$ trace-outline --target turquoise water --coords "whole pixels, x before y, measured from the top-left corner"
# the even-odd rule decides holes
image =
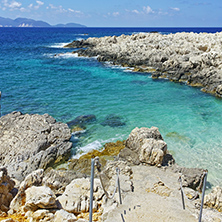
[[[98,120],[87,125],[87,132],[74,147],[75,150],[87,151],[94,148],[98,149],[106,142],[126,139],[132,130],[136,127],[149,127],[154,126],[158,127],[168,145],[168,149],[173,155],[177,163],[184,166],[205,168],[209,170],[208,179],[212,185],[222,185],[221,167],[222,163],[222,125],[221,121],[222,109],[222,100],[202,92],[197,88],[164,80],[153,80],[149,74],[134,73],[120,67],[115,67],[105,63],[100,63],[94,58],[79,58],[72,54],[53,56],[56,54],[73,50],[61,48],[64,44],[76,39],[87,38],[91,36],[102,36],[107,34],[129,34],[139,30],[91,29],[87,30],[75,29],[2,29],[0,33],[0,41],[2,48],[0,55],[0,82],[2,113],[4,115],[15,110],[25,113],[37,113],[41,114],[48,113],[59,121],[68,122],[80,115],[94,114]],[[117,115],[125,125],[118,127],[103,126],[101,124],[109,114]],[[86,30],[89,34],[87,36],[83,35]]]

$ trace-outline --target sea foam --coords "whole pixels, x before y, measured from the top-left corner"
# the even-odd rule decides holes
[[[68,43],[53,43],[55,44],[48,46],[51,48],[65,48],[63,47],[71,42],[66,42]]]

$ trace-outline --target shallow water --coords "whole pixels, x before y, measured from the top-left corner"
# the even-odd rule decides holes
[[[123,33],[130,34],[140,30],[127,29],[26,29],[0,29],[0,42],[2,48],[0,54],[0,89],[2,93],[1,103],[3,115],[15,110],[27,113],[48,113],[59,121],[66,122],[70,121],[81,115],[94,114],[98,120],[87,125],[87,129],[74,149],[86,151],[94,148],[98,149],[106,142],[126,139],[134,127],[146,127],[157,126],[168,145],[168,149],[173,155],[177,163],[184,166],[205,168],[209,170],[208,179],[212,185],[222,185],[221,167],[222,163],[222,125],[221,121],[222,109],[222,100],[200,91],[200,89],[164,80],[153,80],[149,74],[134,73],[120,67],[111,66],[107,63],[100,63],[94,58],[78,58],[75,54],[71,54],[72,50],[61,48],[64,44],[79,38],[87,38],[91,36],[101,36],[114,34],[119,35]],[[118,116],[125,125],[118,127],[105,126],[100,124],[111,114]],[[65,55],[53,56],[57,53],[71,52]],[[88,35],[84,35],[87,31]]]

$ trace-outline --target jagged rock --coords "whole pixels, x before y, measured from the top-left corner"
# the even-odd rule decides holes
[[[133,185],[131,179],[131,175],[133,174],[132,169],[130,166],[128,166],[127,162],[118,160],[120,161],[109,161],[106,166],[102,173],[102,178],[105,189],[107,190],[109,194],[113,194],[114,190],[115,190],[117,175],[117,169],[119,169],[119,178],[121,186],[122,195],[124,195],[124,193],[131,192],[132,192],[133,188],[132,189]]]
[[[220,97],[222,97],[222,85],[218,85],[216,89],[216,95]]]
[[[72,222],[77,221],[77,219],[75,215],[71,213],[69,213],[66,211],[62,209],[58,211],[56,211],[55,216],[54,222]]]
[[[44,173],[44,177],[42,183],[43,184],[51,188],[55,195],[60,195],[65,191],[65,187],[74,179],[84,177],[84,174],[71,170],[55,170],[51,168],[48,168]]]
[[[0,142],[1,146],[0,155],[1,157],[0,164],[7,167],[9,175],[21,181],[30,173],[35,170],[40,168],[45,169],[51,165],[68,159],[70,155],[72,144],[69,140],[71,136],[70,130],[66,124],[58,122],[52,117],[47,114],[41,115],[36,114],[32,115],[26,114],[24,115],[19,112],[13,112],[0,118]]]
[[[10,209],[9,208],[10,203],[13,198],[12,191],[15,185],[15,182],[9,178],[11,177],[8,176],[7,169],[4,167],[0,167],[0,211],[6,212]]]
[[[76,179],[71,182],[66,188],[64,193],[60,196],[57,199],[61,205],[62,208],[67,211],[71,213],[81,213],[81,211],[89,212],[89,206],[90,186],[90,180],[87,178],[82,178],[80,179]],[[99,179],[94,179],[94,198],[93,209],[96,211],[98,209],[98,205],[97,201],[101,199],[103,195],[103,192],[100,183]]]
[[[17,194],[11,202],[10,205],[10,209],[9,213],[12,214],[20,211],[22,206],[24,205],[26,198],[25,190],[32,186],[41,186],[42,184],[43,174],[43,170],[41,169],[39,169],[26,176],[25,180],[21,183]]]
[[[40,222],[54,221],[54,216],[53,212],[50,212],[50,210],[44,209],[39,209],[34,212],[30,211],[29,211],[24,215],[30,220],[28,221],[39,222],[42,221]]]
[[[135,128],[130,134],[128,138],[125,143],[126,144],[126,148],[121,151],[119,155],[120,158],[128,161],[134,164],[145,163],[151,165],[161,166],[163,163],[164,157],[167,153],[167,144],[164,142],[162,137],[158,129],[159,128],[154,127],[148,128],[143,127],[141,128]]]
[[[172,166],[172,169],[173,171],[181,174],[182,184],[183,187],[188,187],[194,190],[196,190],[200,192],[202,191],[203,183],[204,179],[205,171],[204,169],[194,168],[189,168],[181,167],[176,164]]]
[[[213,190],[209,194],[205,196],[204,201],[204,205],[208,207],[217,209],[220,212],[222,212],[222,188],[218,186],[216,187],[214,187]]]
[[[152,138],[158,140],[163,140],[163,139],[157,127],[146,128],[144,127],[140,128],[136,127],[137,128],[133,129],[126,141],[126,147],[134,151],[138,151],[140,149],[144,142],[144,139],[147,139]]]
[[[25,190],[26,200],[25,199],[24,211],[35,211],[40,208],[41,209],[46,209],[57,208],[56,201],[56,197],[55,195],[49,187],[43,186],[35,187],[37,186],[33,186]]]
[[[139,152],[139,158],[140,162],[149,164],[150,165],[154,165],[161,166],[161,165],[163,161],[163,157],[165,156],[167,149],[167,144],[162,140],[156,140],[152,138],[150,139],[145,139],[143,144]]]
[[[139,165],[140,163],[139,157],[137,153],[126,147],[120,151],[119,156],[120,159],[123,159],[130,163],[134,165]]]

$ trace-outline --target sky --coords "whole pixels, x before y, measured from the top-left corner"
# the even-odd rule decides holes
[[[0,17],[2,17],[14,19],[19,17],[28,18],[45,21],[52,25],[63,23],[79,23],[91,27],[222,27],[222,0],[155,0],[151,1],[143,0],[77,0],[6,0],[0,0]]]

